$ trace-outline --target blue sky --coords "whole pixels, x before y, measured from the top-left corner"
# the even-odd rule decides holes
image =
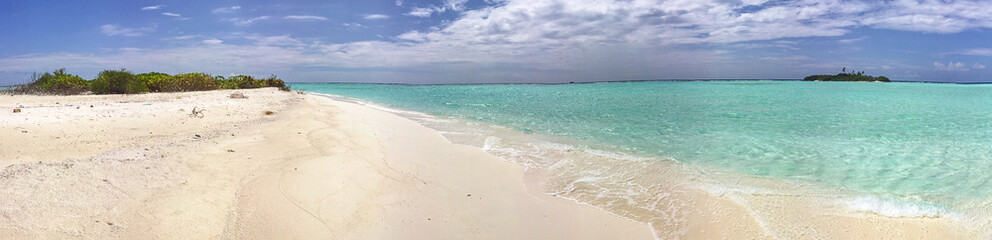
[[[948,81],[956,82],[991,81],[992,47],[992,1],[898,0],[886,1],[826,0],[771,1],[765,0],[415,0],[353,1],[40,1],[7,0],[0,7],[0,85],[23,83],[33,73],[61,68],[91,79],[101,70],[125,68],[137,72],[159,71],[168,73],[203,72],[222,75],[245,74],[264,76],[275,74],[289,81],[424,83],[563,82],[648,79],[739,79],[776,78],[797,79],[809,74],[833,74],[845,68],[900,80]]]

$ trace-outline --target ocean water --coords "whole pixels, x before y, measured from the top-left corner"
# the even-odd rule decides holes
[[[460,143],[481,146],[490,153],[549,174],[549,193],[563,196],[641,221],[660,206],[639,206],[640,202],[654,205],[672,183],[652,175],[672,174],[665,165],[687,166],[700,177],[729,175],[808,186],[799,188],[771,187],[738,178],[712,178],[703,184],[708,192],[785,192],[835,198],[850,210],[902,217],[951,217],[988,229],[992,195],[992,85],[966,85],[911,83],[857,83],[778,81],[709,81],[705,82],[629,82],[557,85],[440,85],[424,86],[357,84],[291,84],[295,89],[356,99],[369,104],[416,114],[420,121]],[[667,216],[653,224],[679,224],[677,217]],[[693,185],[682,182],[676,186]]]

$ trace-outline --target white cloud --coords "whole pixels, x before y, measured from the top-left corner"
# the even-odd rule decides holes
[[[320,16],[304,15],[289,15],[291,16],[286,16],[283,18],[288,19],[294,20],[311,21],[325,21],[329,20],[325,17]]]
[[[272,36],[259,38],[254,44],[265,46],[293,47],[302,47],[308,45],[303,42],[299,40],[293,38],[287,35],[280,36]]]
[[[223,41],[219,39],[213,38],[211,39],[207,39],[202,41],[203,43],[208,44],[219,44],[223,43]]]
[[[759,58],[759,60],[770,61],[803,61],[811,59],[809,57],[801,55],[796,55],[792,56],[774,57],[765,57]]]
[[[240,7],[242,6],[236,5],[234,6],[228,7],[224,7],[213,9],[211,12],[215,14],[224,13],[232,13],[242,8]]]
[[[176,18],[174,19],[181,20],[188,20],[191,18],[182,17],[181,14],[169,12],[164,12],[160,14],[167,16],[174,17]]]
[[[970,69],[964,63],[960,62],[950,62],[946,64],[943,64],[939,62],[935,62],[933,63],[934,67],[938,70],[947,71],[967,71]]]
[[[152,5],[154,6],[150,6],[142,7],[141,10],[157,10],[162,8],[166,6],[164,5]]]
[[[420,7],[416,7],[406,14],[407,15],[416,17],[420,17],[424,18],[429,17],[436,11],[441,9],[434,7],[422,8]]]
[[[861,38],[845,39],[838,40],[838,43],[847,44],[849,44],[859,42],[864,40],[868,38],[866,37],[859,37]]]
[[[341,25],[346,28],[352,29],[356,29],[365,28],[367,27],[363,25],[358,23],[342,23]]]
[[[126,37],[142,36],[148,33],[155,32],[157,26],[153,25],[148,27],[136,28],[123,28],[116,24],[105,24],[100,27],[102,33],[108,36],[128,36]]]
[[[897,0],[880,3],[873,3],[874,7],[872,12],[866,14],[860,24],[872,27],[898,30],[933,33],[955,33],[971,29],[992,27],[992,9],[989,2],[985,1],[939,1],[929,0],[925,1],[907,0]]]
[[[389,17],[388,15],[376,14],[369,14],[367,15],[366,15],[362,18],[369,20],[375,20],[388,19]]]
[[[393,3],[397,6],[401,6],[403,5],[403,1],[401,0],[397,0]]]
[[[451,10],[458,11],[462,11],[464,10],[464,6],[467,1],[468,0],[446,0],[445,5],[445,7]]]
[[[261,17],[247,18],[228,18],[222,19],[223,21],[230,22],[235,25],[238,26],[250,26],[256,22],[261,20],[265,20],[271,18],[268,16],[259,16]]]
[[[195,38],[200,37],[200,35],[185,35],[181,36],[178,36],[164,39],[167,40],[187,40]]]
[[[406,40],[411,41],[418,42],[422,42],[426,40],[426,35],[417,31],[410,31],[397,36],[398,39]]]
[[[954,54],[963,55],[984,56],[992,56],[992,49],[988,48],[978,48],[974,49],[969,49],[958,51],[951,54]]]
[[[448,11],[459,11],[456,17],[427,29],[386,36],[384,40],[351,42],[330,44],[281,36],[258,37],[246,44],[229,40],[220,44],[207,44],[205,38],[182,42],[187,45],[162,49],[108,53],[99,55],[57,54],[21,56],[0,58],[0,71],[34,71],[33,66],[56,66],[83,60],[95,62],[76,64],[96,68],[141,59],[134,65],[177,69],[181,71],[243,72],[257,67],[267,69],[292,69],[298,67],[309,69],[373,68],[418,69],[418,75],[399,72],[360,72],[349,75],[358,81],[386,77],[428,81],[488,81],[567,80],[641,79],[663,77],[746,77],[719,74],[735,73],[735,69],[756,67],[745,63],[733,52],[700,49],[699,44],[733,47],[771,47],[792,49],[803,44],[803,38],[822,36],[840,37],[858,28],[879,28],[930,33],[947,33],[991,28],[992,3],[969,1],[894,0],[890,1],[828,0],[769,1],[763,0],[571,0],[507,0],[489,2],[498,4],[468,10],[463,1],[446,1],[442,4],[416,7],[414,2],[407,2],[403,7],[413,9],[405,15],[425,17]],[[125,29],[117,25],[106,25],[100,29],[107,35],[136,36],[154,32],[154,28]],[[952,71],[982,69],[986,65],[957,62],[933,62],[933,69]],[[811,62],[794,53],[771,55],[766,61]],[[269,17],[227,18],[223,21],[246,27]],[[964,49],[950,54],[992,56],[992,48]],[[880,69],[904,69],[930,66],[908,66],[904,62],[883,62]],[[259,63],[244,61],[255,54],[271,54]],[[837,38],[836,43],[853,43],[861,40],[848,36]],[[359,23],[341,23],[344,28],[365,28]],[[840,70],[841,64],[826,61],[821,63]],[[231,66],[219,66],[210,62],[233,62]],[[748,60],[768,56],[746,56]],[[723,66],[717,69],[698,66]]]
[[[468,0],[446,0],[442,6],[438,6],[432,5],[425,7],[415,7],[411,9],[412,10],[405,15],[424,18],[429,17],[433,14],[438,13],[443,13],[449,10],[460,12],[465,10],[465,4]]]

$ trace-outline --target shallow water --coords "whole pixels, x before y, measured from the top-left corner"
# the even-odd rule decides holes
[[[438,124],[450,139],[462,136],[491,152],[526,166],[545,168],[562,167],[561,160],[575,161],[570,152],[577,149],[586,154],[632,162],[672,160],[689,165],[752,176],[796,182],[857,193],[845,205],[856,210],[865,210],[892,216],[944,216],[988,207],[992,193],[992,85],[964,85],[909,83],[864,83],[765,81],[730,81],[726,82],[641,82],[553,85],[448,85],[426,86],[352,84],[292,84],[294,89],[360,99],[391,107],[429,114],[436,121],[468,120],[460,125]],[[579,168],[552,173],[569,176],[560,188],[591,179],[613,177],[653,179],[642,175],[659,173],[630,168],[614,169],[621,164],[601,162],[602,169]],[[492,124],[497,130],[469,130],[477,123]],[[494,133],[505,127],[523,137]],[[636,189],[629,186],[604,186],[598,183],[596,189],[617,188]],[[985,219],[989,216],[965,216],[972,219]],[[527,134],[542,140],[525,139]]]

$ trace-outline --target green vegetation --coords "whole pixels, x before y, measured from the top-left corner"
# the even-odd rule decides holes
[[[274,87],[284,91],[290,90],[283,80],[278,78],[274,75],[264,79],[257,79],[251,76],[239,75],[228,78],[221,76],[212,76],[206,73],[189,73],[174,75],[156,72],[142,73],[136,75],[124,69],[118,70],[107,70],[100,72],[94,80],[87,80],[75,75],[66,74],[64,68],[48,73],[33,75],[31,83],[19,86],[10,91],[15,93],[26,94],[51,94],[62,95],[83,94],[88,91],[94,94],[137,94],[151,92],[169,92],[202,91],[221,89],[240,89]]]
[[[105,70],[99,73],[98,77],[90,82],[90,91],[96,94],[131,94],[144,93],[149,91],[147,83],[136,78],[134,74],[124,69],[118,71],[112,70]]]
[[[803,79],[805,81],[863,81],[886,82],[891,82],[887,77],[883,76],[876,77],[868,75],[864,75],[864,71],[856,72],[846,73],[846,67],[841,71],[843,72],[836,75],[812,75],[808,76]]]
[[[219,89],[219,84],[211,75],[204,73],[188,73],[184,74],[175,75],[168,81],[162,84],[160,91],[167,92],[203,91],[214,90]]]
[[[162,92],[162,86],[171,81],[172,76],[164,73],[152,72],[146,73],[139,74],[135,76],[138,80],[146,83],[150,92]]]
[[[237,89],[252,88],[271,87],[275,87],[286,90],[289,90],[285,83],[285,82],[273,75],[268,78],[264,79],[257,79],[251,76],[243,75],[239,75],[224,79],[222,76],[218,76],[219,80],[218,81],[223,89]]]
[[[32,74],[32,82],[18,87],[12,90],[17,93],[40,94],[70,95],[75,94],[79,94],[87,91],[89,85],[88,81],[76,75],[66,74],[64,68],[49,73],[37,74]]]

